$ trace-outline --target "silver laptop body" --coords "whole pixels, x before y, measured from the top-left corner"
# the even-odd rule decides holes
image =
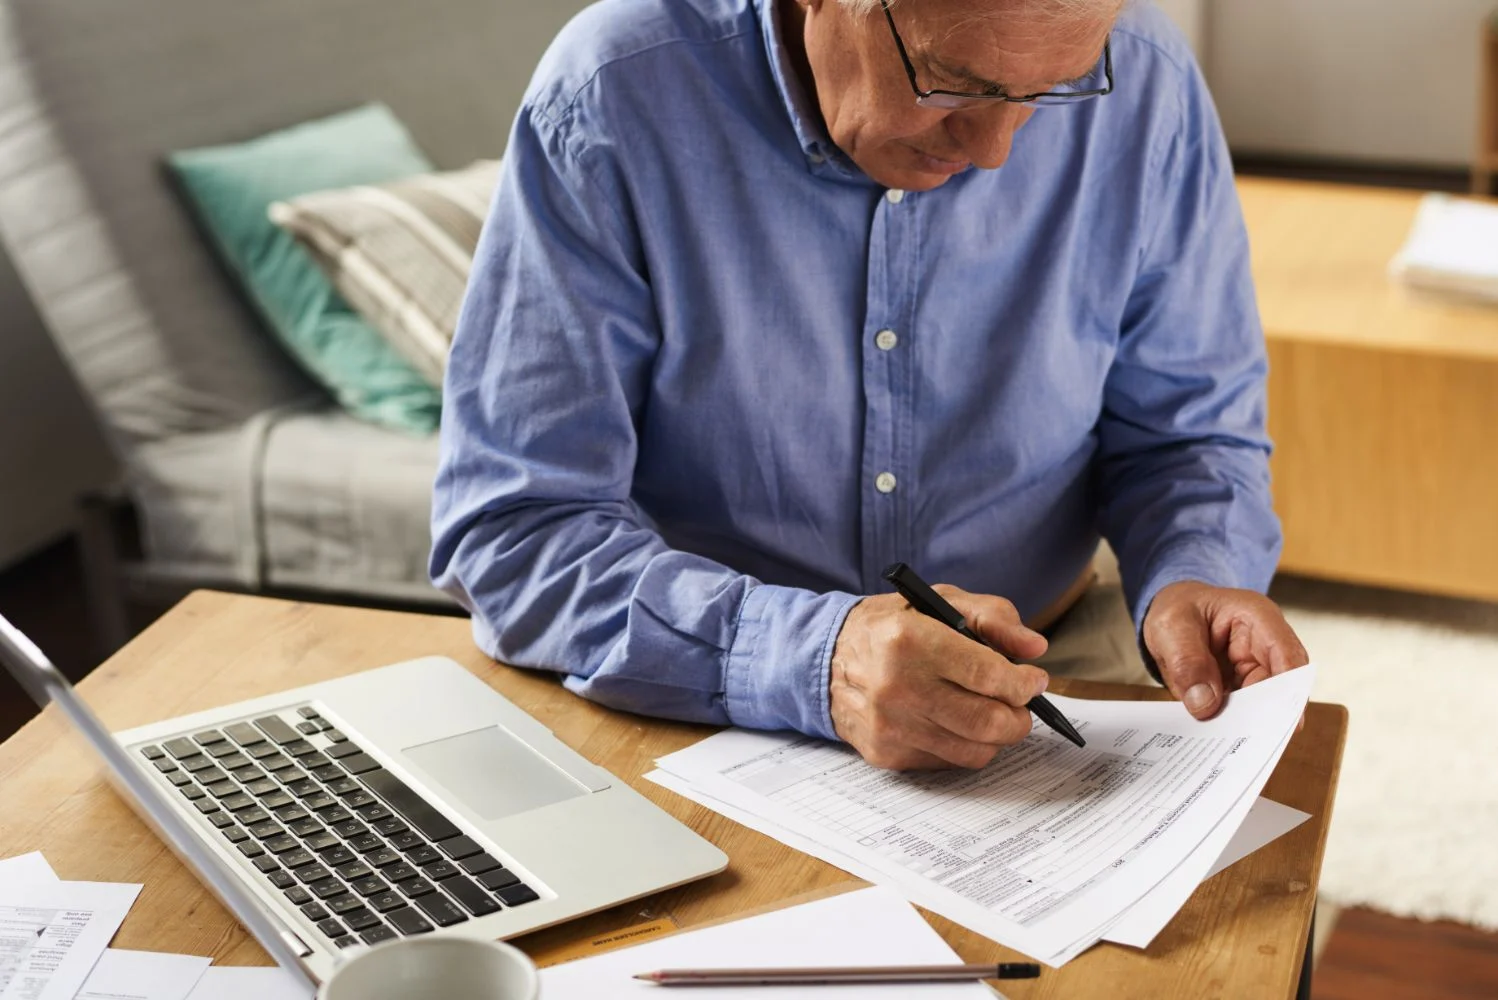
[[[284,967],[310,982],[324,982],[340,959],[362,946],[413,934],[438,933],[489,939],[510,937],[719,872],[727,866],[727,856],[616,778],[566,747],[543,726],[450,659],[431,656],[110,735],[37,647],[0,616],[0,660],[40,705],[52,701],[102,756],[118,791]]]

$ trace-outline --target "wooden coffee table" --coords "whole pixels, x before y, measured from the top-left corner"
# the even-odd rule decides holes
[[[1272,467],[1275,504],[1284,524],[1285,546],[1280,569],[1309,576],[1467,597],[1498,599],[1498,521],[1493,512],[1498,490],[1498,452],[1490,443],[1498,421],[1498,305],[1459,301],[1410,290],[1388,277],[1388,264],[1406,238],[1421,195],[1415,192],[1245,178],[1237,182],[1252,243],[1253,266],[1270,358],[1270,430],[1276,446]]]
[[[93,673],[79,688],[108,725],[117,730],[419,656],[438,654],[456,659],[550,728],[566,743],[616,774],[728,853],[731,866],[720,875],[518,939],[531,954],[552,954],[570,944],[664,917],[685,928],[825,893],[855,881],[849,875],[642,780],[655,758],[693,743],[714,730],[612,712],[579,699],[547,675],[495,665],[474,648],[464,619],[315,605],[202,592],[188,598]],[[1346,728],[1346,711],[1337,705],[1311,704],[1304,730],[1293,738],[1264,794],[1312,814],[1313,819],[1205,883],[1147,951],[1101,944],[1069,964],[1032,981],[1005,982],[1011,1000],[1035,998],[1118,998],[1289,997],[1301,982],[1330,810]],[[212,956],[219,964],[267,964],[266,955],[104,782],[94,758],[51,708],[0,747],[0,858],[41,849],[63,879],[143,882],[145,887],[114,943],[118,947]],[[1021,956],[940,917],[926,917],[968,962],[1011,961]],[[1160,690],[1056,680],[1055,690],[1086,696],[1144,699],[1165,697]]]

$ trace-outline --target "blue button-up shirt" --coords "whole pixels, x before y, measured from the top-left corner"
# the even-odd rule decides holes
[[[477,643],[500,661],[561,672],[572,690],[603,703],[648,714],[834,736],[828,709],[829,660],[842,622],[859,595],[885,591],[881,568],[904,559],[929,579],[1010,598],[1026,616],[1051,603],[1081,572],[1104,534],[1117,551],[1136,624],[1160,587],[1185,579],[1264,589],[1281,539],[1269,498],[1265,425],[1265,356],[1230,163],[1208,92],[1179,33],[1150,5],[1131,6],[1112,35],[1117,91],[1086,103],[1036,109],[1001,170],[964,172],[929,193],[886,192],[833,147],[787,58],[772,0],[605,0],[571,22],[540,64],[515,123],[448,367],[431,568],[435,581],[472,610]]]

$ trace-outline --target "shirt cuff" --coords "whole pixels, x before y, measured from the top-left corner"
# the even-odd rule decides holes
[[[730,721],[740,727],[769,730],[792,730],[830,740],[838,739],[830,716],[829,697],[830,663],[838,634],[849,611],[861,598],[840,592],[820,594],[802,589],[762,584],[751,588],[741,605],[731,647],[727,655],[724,680],[724,705]]]

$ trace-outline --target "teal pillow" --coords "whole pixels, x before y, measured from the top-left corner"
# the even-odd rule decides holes
[[[427,382],[337,294],[323,273],[297,241],[270,221],[267,210],[270,203],[326,189],[383,183],[431,171],[433,167],[389,109],[378,103],[241,143],[176,152],[167,159],[216,246],[280,340],[296,358],[351,413],[376,423],[416,433],[432,433],[439,423],[441,391]]]

